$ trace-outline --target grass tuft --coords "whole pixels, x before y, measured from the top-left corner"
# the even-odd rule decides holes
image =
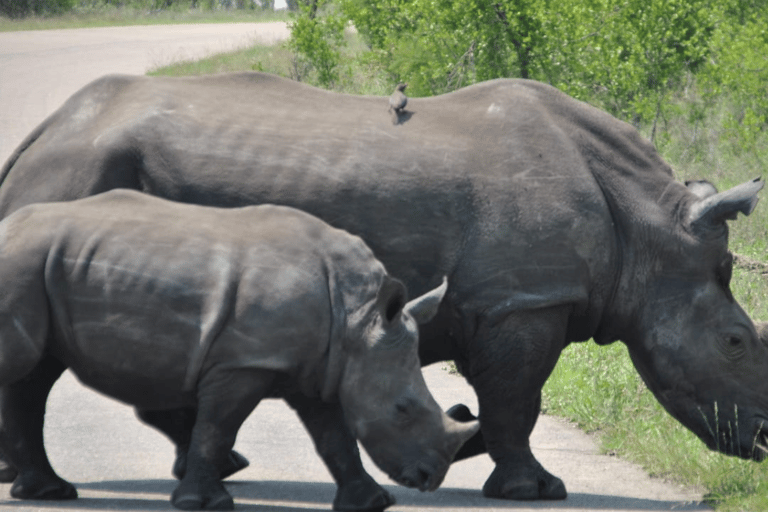
[[[66,14],[55,16],[31,16],[20,19],[12,19],[0,16],[0,32],[38,30],[105,27],[114,26],[154,25],[177,24],[288,21],[287,11],[253,10],[214,10],[196,9],[174,10],[152,10],[106,5],[89,8],[77,8]]]

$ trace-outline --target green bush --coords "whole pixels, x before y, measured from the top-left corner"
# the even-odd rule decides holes
[[[341,58],[341,48],[345,45],[344,30],[347,22],[336,10],[333,6],[322,0],[315,0],[311,2],[300,4],[298,12],[292,14],[292,20],[289,24],[291,33],[288,45],[295,55],[294,69],[292,75],[295,80],[304,80],[309,72],[314,71],[317,77],[317,82],[321,87],[332,88],[339,80],[339,66]]]
[[[0,15],[12,18],[20,18],[31,15],[49,15],[60,14],[68,11],[75,7],[79,0],[0,0]]]

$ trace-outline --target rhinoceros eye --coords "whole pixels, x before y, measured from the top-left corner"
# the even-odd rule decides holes
[[[418,400],[411,396],[406,395],[398,399],[395,403],[395,408],[398,421],[403,422],[408,422],[415,416],[419,406]]]
[[[746,349],[746,345],[742,337],[734,335],[727,335],[723,337],[724,352],[727,358],[733,361],[737,361],[744,357]]]

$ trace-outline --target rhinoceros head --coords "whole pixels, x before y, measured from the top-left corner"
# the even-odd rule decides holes
[[[768,442],[768,334],[759,335],[753,322],[735,300],[729,286],[734,259],[727,249],[727,229],[725,221],[735,219],[738,212],[748,215],[754,209],[763,181],[753,180],[721,193],[699,187],[683,197],[674,224],[653,235],[656,239],[647,242],[646,255],[635,261],[633,267],[646,292],[636,299],[636,324],[631,328],[637,335],[625,338],[633,362],[656,397],[669,412],[697,435],[712,449],[745,458],[764,459]]]
[[[434,316],[447,287],[447,282],[436,289],[407,303],[405,287],[398,281],[385,276],[375,302],[366,315],[359,341],[354,343],[356,350],[350,352],[339,386],[339,397],[349,426],[378,466],[398,483],[423,490],[434,490],[440,485],[457,451],[479,428],[478,422],[460,423],[448,417],[440,408],[428,390],[421,371],[417,348],[418,342],[417,323],[426,322]]]

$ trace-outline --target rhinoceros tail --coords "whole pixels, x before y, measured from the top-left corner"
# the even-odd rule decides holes
[[[334,265],[326,261],[325,268],[326,283],[328,283],[329,303],[331,323],[325,350],[325,357],[327,361],[324,378],[321,384],[321,398],[325,401],[333,401],[337,396],[344,366],[342,362],[343,346],[348,318],[342,290],[340,289]]]

